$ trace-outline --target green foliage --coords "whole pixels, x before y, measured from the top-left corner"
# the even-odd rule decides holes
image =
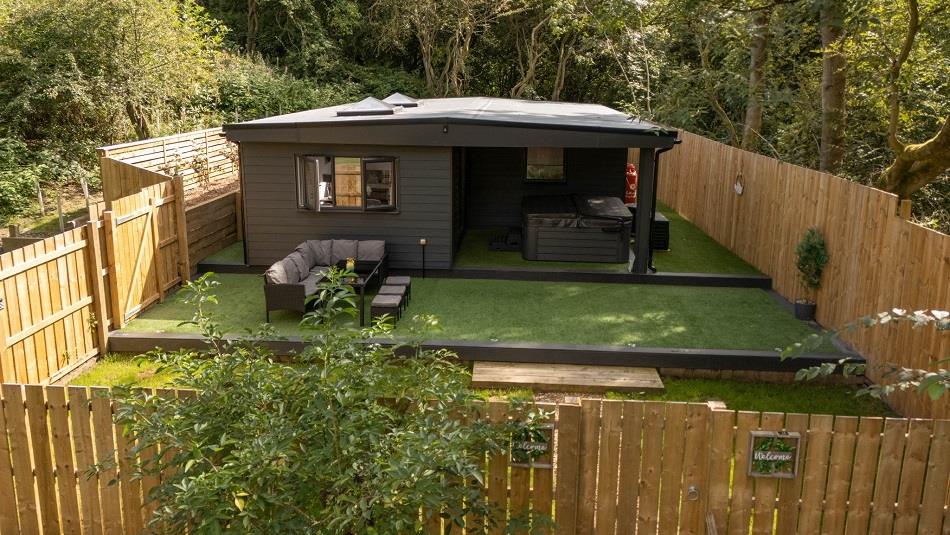
[[[224,340],[205,307],[213,303],[214,282],[208,274],[187,285],[186,301],[196,309],[192,321],[201,327],[209,344],[209,350],[150,354],[148,358],[160,362],[158,373],[174,376],[176,385],[194,392],[175,398],[127,388],[114,389],[117,422],[123,425],[144,460],[136,474],[164,474],[149,498],[157,504],[150,526],[163,533],[360,533],[389,534],[421,532],[420,509],[440,511],[458,533],[468,512],[484,515],[491,512],[481,496],[482,465],[480,454],[503,451],[510,435],[550,414],[525,410],[521,422],[497,425],[483,420],[475,395],[468,390],[469,372],[450,361],[449,352],[423,350],[417,345],[383,347],[368,340],[389,333],[385,321],[361,330],[342,327],[337,319],[352,312],[353,289],[340,283],[348,274],[335,271],[319,293],[323,310],[308,314],[304,321],[314,332],[311,345],[291,365],[277,361],[254,337],[236,341]],[[418,336],[423,336],[434,320],[422,317]]]
[[[829,260],[827,245],[819,228],[810,228],[805,233],[802,239],[796,246],[796,267],[799,272],[800,280],[804,287],[815,291],[820,288],[822,273]]]
[[[860,328],[879,328],[888,324],[910,323],[914,329],[932,327],[938,331],[950,331],[950,312],[943,310],[920,310],[912,312],[896,308],[891,310],[864,317],[837,330],[829,330],[819,334],[813,334],[785,348],[781,353],[782,360],[798,357],[829,341],[841,332],[853,332]],[[925,394],[935,401],[939,399],[950,390],[950,370],[941,367],[935,370],[909,368],[890,364],[882,365],[884,381],[862,388],[857,394],[883,398],[896,391],[915,390],[920,394]],[[845,376],[854,375],[863,375],[867,369],[865,364],[856,362],[850,358],[844,358],[835,363],[825,363],[821,365],[801,369],[796,374],[796,380],[806,381],[830,375],[840,370]],[[934,362],[936,367],[950,362],[950,357]]]

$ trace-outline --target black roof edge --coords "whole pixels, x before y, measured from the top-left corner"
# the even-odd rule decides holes
[[[222,125],[222,129],[226,132],[232,130],[283,129],[308,127],[313,128],[348,126],[393,126],[411,124],[435,124],[450,125],[454,124],[484,126],[492,126],[518,128],[528,128],[548,130],[559,130],[634,135],[655,135],[659,137],[668,137],[677,138],[678,130],[674,128],[660,127],[648,127],[638,131],[628,128],[576,125],[559,125],[547,123],[517,122],[474,118],[404,117],[395,118],[388,114],[385,119],[374,120],[370,119],[365,119],[357,121],[349,120],[335,120],[312,122],[256,123],[234,123]]]

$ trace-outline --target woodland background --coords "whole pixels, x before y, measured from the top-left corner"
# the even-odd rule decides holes
[[[918,223],[950,232],[950,8],[944,0],[383,0],[0,0],[0,224],[36,211],[37,188],[74,194],[80,181],[97,186],[96,146],[345,102],[398,91],[417,97],[473,94],[602,103],[642,117],[805,166],[822,169],[911,198]]]

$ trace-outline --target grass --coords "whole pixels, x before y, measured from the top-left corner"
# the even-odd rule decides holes
[[[723,401],[729,409],[768,412],[790,412],[860,416],[894,416],[893,412],[881,401],[868,397],[855,397],[855,388],[851,386],[807,383],[784,384],[780,385],[733,380],[687,379],[664,377],[666,392],[636,394],[608,392],[606,397],[612,399],[631,399],[698,402]],[[130,356],[113,354],[100,361],[93,367],[71,381],[71,385],[92,386],[114,386],[122,384],[152,388],[174,386],[174,376],[156,372],[156,365],[145,362],[134,362]],[[477,396],[486,400],[493,397],[531,399],[533,391],[523,389],[511,390],[493,390],[475,390]]]
[[[867,396],[855,397],[857,388],[847,385],[804,383],[778,384],[718,379],[664,378],[665,392],[657,393],[608,393],[607,397],[613,399],[631,399],[698,402],[723,401],[729,409],[768,412],[827,414],[858,416],[892,416],[896,415],[881,400]]]
[[[626,345],[631,346],[770,350],[784,347],[813,333],[811,328],[797,320],[765,291],[753,289],[683,287],[673,286],[415,278],[408,315],[433,314],[439,318],[443,330],[433,334],[433,338],[456,340],[530,341],[552,343]],[[217,279],[222,283],[215,291],[220,304],[210,307],[226,333],[240,333],[258,326],[264,321],[263,281],[260,275],[218,274]],[[192,309],[172,296],[130,322],[125,330],[153,332],[198,332],[193,325],[179,325],[192,317]],[[299,325],[300,314],[287,311],[271,312],[272,323],[280,335],[301,335],[306,333]],[[824,351],[835,352],[829,345]]]
[[[660,204],[657,209],[670,220],[670,250],[654,252],[654,263],[659,272],[684,272],[730,274],[760,274],[757,270],[704,233],[670,208]],[[505,229],[472,229],[467,231],[454,260],[455,266],[461,268],[477,268],[562,269],[583,271],[627,272],[627,263],[598,263],[531,261],[523,259],[520,252],[493,251],[488,249],[488,244],[492,236],[502,233]]]
[[[760,272],[707,235],[672,209],[663,205],[658,205],[658,210],[670,220],[670,251],[654,251],[654,263],[659,272],[684,272],[730,274],[760,274]]]
[[[131,355],[111,354],[100,360],[92,367],[81,374],[70,382],[71,385],[88,386],[112,386],[128,384],[136,386],[152,388],[164,387],[173,382],[174,377],[166,373],[158,373],[156,364],[145,362],[135,362]]]
[[[243,241],[238,241],[208,256],[200,261],[217,264],[229,264],[242,265],[245,263],[244,254],[244,248]]]

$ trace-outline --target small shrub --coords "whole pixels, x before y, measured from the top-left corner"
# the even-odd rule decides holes
[[[829,256],[826,243],[819,229],[814,227],[807,230],[802,239],[796,246],[796,264],[801,282],[805,288],[813,291],[820,288],[822,273],[829,260]]]
[[[159,373],[173,373],[177,385],[194,391],[193,396],[165,397],[127,388],[114,389],[116,420],[135,443],[134,452],[143,458],[136,475],[162,474],[161,483],[147,496],[157,506],[149,527],[161,533],[244,533],[395,534],[423,532],[420,511],[440,511],[454,533],[460,533],[466,515],[494,517],[481,492],[483,455],[507,449],[509,437],[548,415],[525,408],[522,423],[498,425],[480,418],[480,405],[470,390],[467,370],[450,361],[448,352],[423,350],[417,343],[392,348],[369,343],[369,339],[390,332],[386,321],[365,329],[346,328],[340,321],[354,314],[354,290],[340,283],[342,273],[334,271],[315,297],[323,305],[304,319],[315,333],[308,348],[291,364],[279,362],[253,337],[235,342],[226,341],[213,321],[203,311],[206,304],[215,303],[213,279],[204,276],[186,285],[187,302],[197,309],[192,322],[201,327],[210,348],[205,351],[156,352],[148,357],[160,363]],[[432,318],[422,318],[419,336],[436,324]]]

